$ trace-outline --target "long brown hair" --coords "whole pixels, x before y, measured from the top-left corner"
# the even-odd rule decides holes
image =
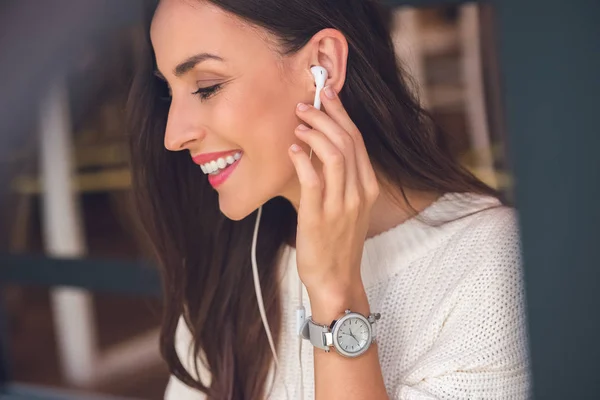
[[[229,220],[219,210],[216,193],[186,153],[165,151],[163,141],[169,104],[159,99],[165,85],[154,77],[155,60],[150,44],[146,39],[144,53],[133,84],[129,100],[133,186],[141,219],[154,247],[162,272],[165,304],[160,347],[172,374],[188,385],[206,393],[209,399],[259,399],[265,396],[265,384],[272,358],[258,309],[251,273],[250,250],[257,211],[240,221]],[[494,191],[466,171],[452,158],[437,127],[412,94],[396,58],[384,9],[373,0],[285,0],[208,0],[254,25],[267,29],[280,39],[280,51],[285,56],[300,50],[319,30],[333,27],[345,35],[349,46],[346,82],[339,95],[350,116],[362,133],[372,164],[380,177],[404,192],[405,188],[438,192],[475,192],[496,195]],[[282,316],[277,267],[284,244],[292,241],[296,228],[296,212],[287,200],[277,197],[264,204],[257,250],[257,259],[266,310],[274,339],[278,341]],[[175,350],[174,338],[178,319],[182,314],[194,338],[194,354],[204,353],[213,380],[209,388],[195,380],[182,365]]]

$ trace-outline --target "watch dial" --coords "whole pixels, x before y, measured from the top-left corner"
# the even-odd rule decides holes
[[[349,318],[342,323],[338,331],[337,341],[341,348],[350,353],[357,352],[366,346],[369,336],[369,331],[364,321],[358,318]]]

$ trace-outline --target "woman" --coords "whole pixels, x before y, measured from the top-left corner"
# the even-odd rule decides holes
[[[526,330],[518,238],[514,211],[500,204],[492,190],[459,166],[450,156],[437,129],[402,79],[381,9],[371,0],[160,0],[149,27],[149,44],[130,96],[134,185],[139,211],[163,269],[165,308],[160,347],[172,374],[165,397],[169,399],[297,399],[301,398],[334,399],[523,399],[529,394]],[[360,357],[346,357],[336,351],[326,351],[298,338],[296,306],[300,301],[315,324],[330,325],[348,309],[364,316],[379,313],[381,317],[376,323],[377,338]],[[263,324],[252,278],[251,254],[255,224],[261,216],[255,254],[267,323]],[[311,107],[315,92],[311,66],[323,66],[329,74],[321,94],[322,110]],[[277,345],[275,360],[268,338]]]

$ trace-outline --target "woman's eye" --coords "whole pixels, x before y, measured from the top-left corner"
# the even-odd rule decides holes
[[[211,97],[212,96],[221,89],[222,85],[223,84],[217,84],[212,86],[204,88],[200,88],[196,91],[191,94],[195,95],[199,96],[201,100],[205,100]]]

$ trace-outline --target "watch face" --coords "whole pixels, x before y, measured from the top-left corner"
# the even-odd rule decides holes
[[[352,357],[364,353],[371,341],[371,327],[368,321],[363,316],[352,316],[348,315],[340,319],[336,325],[333,332],[337,350],[344,355]]]

